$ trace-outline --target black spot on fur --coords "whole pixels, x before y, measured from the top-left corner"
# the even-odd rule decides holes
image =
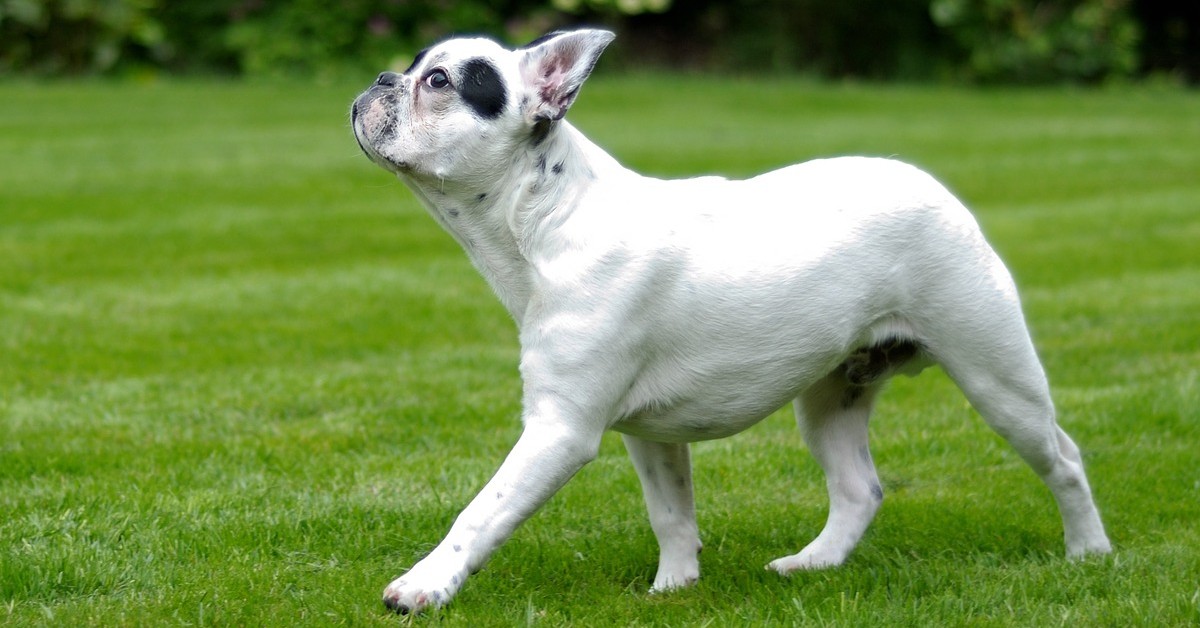
[[[851,384],[844,390],[841,401],[841,404],[844,409],[849,409],[855,404],[862,395],[865,390],[865,387],[860,385]]]
[[[564,167],[564,162],[557,162],[552,168],[552,172],[557,175],[562,174]]]
[[[539,155],[538,159],[536,163],[536,168],[540,174],[544,174],[546,169],[546,155]]]
[[[899,338],[890,338],[870,347],[864,347],[851,354],[842,365],[848,382],[853,386],[866,386],[882,378],[914,357],[918,351],[918,346],[912,341]]]
[[[476,202],[480,202],[484,201],[487,197],[488,196],[486,192],[482,192],[484,193],[480,193],[475,197]]]
[[[535,125],[531,134],[531,147],[538,147],[548,136],[551,130],[553,122],[552,121],[543,119],[538,121]]]
[[[446,211],[449,216],[453,218],[457,218],[461,212],[456,208],[448,208]]]
[[[483,119],[495,119],[503,112],[507,99],[507,91],[498,71],[490,61],[482,58],[469,59],[464,65],[458,92],[467,104]]]
[[[404,71],[404,74],[408,74],[418,66],[427,54],[429,52],[429,48],[426,48],[417,53],[409,67]]]

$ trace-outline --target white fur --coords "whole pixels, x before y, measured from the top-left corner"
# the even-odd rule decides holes
[[[452,40],[438,45],[392,89],[373,87],[356,102],[354,130],[367,155],[405,181],[438,221],[457,238],[513,316],[520,330],[525,432],[492,479],[462,513],[441,545],[385,590],[387,605],[404,613],[446,603],[514,530],[596,454],[605,430],[621,431],[640,478],[661,554],[652,591],[692,584],[699,576],[699,541],[692,498],[687,442],[728,436],[747,428],[793,399],[806,442],[827,474],[831,506],[825,530],[801,552],[775,560],[768,567],[780,573],[843,563],[874,516],[882,495],[866,441],[870,406],[885,378],[851,386],[844,363],[857,351],[897,337],[921,350],[901,370],[911,373],[934,361],[942,365],[993,428],[1009,441],[1047,484],[1060,504],[1069,556],[1110,550],[1074,443],[1057,427],[1046,381],[1026,329],[1013,282],[966,209],[942,185],[916,168],[889,159],[843,158],[807,162],[739,182],[713,177],[676,181],[649,179],[624,168],[561,118],[611,33],[576,30],[529,50],[508,51],[487,40]],[[451,92],[430,90],[420,82],[431,68],[455,69],[476,56],[490,60],[508,88],[505,112],[495,120],[482,120]]]

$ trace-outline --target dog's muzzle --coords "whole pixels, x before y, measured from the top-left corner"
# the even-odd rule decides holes
[[[354,133],[361,150],[372,160],[389,167],[403,167],[384,156],[381,151],[396,139],[399,118],[397,111],[400,101],[407,89],[399,74],[389,72],[381,73],[375,83],[354,100],[351,110],[351,120]]]

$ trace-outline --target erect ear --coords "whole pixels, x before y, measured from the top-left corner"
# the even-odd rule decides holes
[[[601,53],[616,36],[607,30],[589,30],[554,32],[538,39],[521,49],[524,53],[520,63],[522,77],[533,98],[525,110],[526,119],[532,124],[544,120],[557,120],[563,117],[574,101],[582,84],[590,74]]]

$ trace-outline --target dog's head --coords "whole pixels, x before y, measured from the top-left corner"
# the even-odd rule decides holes
[[[524,142],[537,142],[554,122],[566,114],[601,53],[615,35],[598,29],[551,33],[519,49],[509,51],[490,39],[449,39],[419,53],[404,73],[384,72],[352,105],[353,130],[361,147],[372,160],[389,170],[410,177],[444,180],[494,178],[509,165],[513,151]]]

